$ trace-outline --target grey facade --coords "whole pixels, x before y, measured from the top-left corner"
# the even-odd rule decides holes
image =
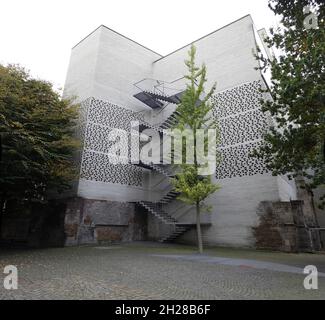
[[[112,156],[107,152],[112,142],[107,140],[107,133],[114,128],[121,128],[131,133],[130,121],[138,121],[148,127],[160,131],[167,127],[174,115],[177,104],[163,101],[160,108],[153,109],[134,97],[139,92],[139,88],[157,80],[179,89],[183,85],[182,80],[186,71],[184,63],[190,44],[164,57],[104,26],[100,26],[73,48],[64,91],[65,96],[77,96],[82,106],[80,118],[80,132],[84,142],[80,164],[80,174],[76,194],[77,198],[71,201],[66,217],[66,244],[89,243],[100,241],[128,241],[145,239],[162,240],[174,240],[190,243],[195,241],[195,232],[191,225],[195,222],[193,209],[176,200],[168,176],[168,169],[161,166],[145,168],[130,163],[117,165],[110,163]],[[212,99],[214,106],[213,116],[219,121],[222,136],[220,148],[223,160],[215,176],[215,182],[221,184],[221,189],[208,200],[213,206],[213,212],[202,216],[205,244],[250,247],[257,246],[253,228],[260,224],[259,210],[261,202],[289,202],[297,199],[297,189],[294,183],[283,177],[272,177],[261,161],[248,156],[251,150],[261,143],[263,134],[272,122],[271,118],[262,113],[259,102],[262,95],[259,89],[266,86],[267,78],[254,68],[259,66],[252,53],[262,42],[250,16],[248,15],[194,42],[197,49],[197,63],[206,63],[208,72],[207,88],[217,81],[217,90]],[[127,140],[124,148],[128,148]]]

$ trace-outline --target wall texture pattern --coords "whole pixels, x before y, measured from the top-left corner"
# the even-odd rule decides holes
[[[80,115],[82,125],[81,136],[84,136],[84,145],[80,175],[82,179],[126,185],[135,186],[142,186],[143,182],[143,173],[141,169],[129,163],[121,164],[114,164],[115,156],[109,153],[109,148],[118,141],[108,141],[108,134],[114,129],[124,129],[128,134],[121,140],[121,152],[129,155],[129,142],[131,126],[131,121],[143,121],[143,113],[136,113],[122,107],[98,99],[90,98],[82,103]],[[125,162],[129,162],[127,158]]]
[[[217,166],[216,175],[217,179],[220,179],[236,177],[251,176],[256,174],[260,174],[267,173],[268,171],[265,166],[263,160],[252,157],[250,155],[256,147],[257,148],[261,144],[261,140],[257,142],[237,145],[238,146],[232,146],[219,150],[221,157],[221,162],[219,166]]]
[[[263,97],[261,81],[253,81],[221,92],[216,94],[212,97],[213,106],[213,116],[218,122],[220,130],[220,143],[219,150],[221,158],[220,165],[217,166],[216,175],[217,179],[248,176],[266,173],[267,171],[262,160],[250,156],[253,150],[261,145],[263,136],[271,124],[271,119],[261,111],[261,106],[260,102]]]
[[[106,154],[99,153],[90,151],[84,151],[83,158],[80,175],[82,179],[114,183],[127,185],[138,186],[142,186],[142,170],[139,168],[131,164],[114,164],[110,163],[112,157]]]
[[[260,108],[260,100],[262,97],[262,93],[259,91],[262,87],[262,82],[259,80],[246,83],[228,90],[223,91],[216,94],[212,97],[213,102],[215,106],[214,111],[214,116],[219,119],[237,113]]]

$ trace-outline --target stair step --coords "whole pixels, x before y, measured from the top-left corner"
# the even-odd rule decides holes
[[[173,96],[169,96],[152,92],[150,91],[145,91],[143,92],[149,95],[154,99],[156,99],[167,102],[171,103],[176,104],[178,103],[178,99]]]
[[[163,203],[167,203],[175,198],[179,193],[175,191],[170,191],[165,195],[159,203],[154,203],[147,201],[140,201],[139,204],[140,204],[144,207],[151,213],[159,219],[166,224],[174,225],[175,226],[175,230],[170,234],[165,236],[158,240],[160,242],[171,242],[175,240],[180,236],[189,230],[189,227],[179,226],[177,220],[162,210],[161,206]]]
[[[180,114],[178,111],[174,111],[160,126],[162,128],[169,128],[174,125],[178,122],[178,118]]]

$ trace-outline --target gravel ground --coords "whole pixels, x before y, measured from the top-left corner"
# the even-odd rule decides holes
[[[90,246],[32,250],[0,250],[0,299],[174,299],[196,300],[201,299],[325,299],[325,254],[290,254],[249,250],[217,248],[208,248],[203,256],[197,255],[193,247],[142,242],[130,244],[106,246]],[[304,276],[303,267],[310,264],[315,265],[320,273],[318,280],[318,290],[305,290],[303,284]],[[10,264],[18,267],[18,290],[5,290],[2,284],[4,278],[3,267]]]

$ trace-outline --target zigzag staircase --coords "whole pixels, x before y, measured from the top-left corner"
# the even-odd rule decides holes
[[[193,224],[184,224],[180,223],[174,218],[164,211],[163,205],[169,203],[179,195],[174,191],[172,190],[163,197],[160,201],[156,203],[147,201],[139,201],[138,203],[162,222],[162,223],[173,226],[173,230],[169,233],[165,235],[157,241],[162,242],[171,242],[175,240],[193,227]]]
[[[181,97],[183,93],[184,92],[180,92],[176,94],[169,96],[165,94],[162,92],[156,92],[144,90],[134,95],[134,97],[141,101],[153,109],[155,109],[160,108],[164,106],[164,102],[175,104],[179,104],[181,101]]]
[[[179,237],[195,226],[194,224],[187,224],[181,223],[164,211],[164,206],[175,200],[179,194],[175,190],[171,189],[168,193],[163,196],[158,202],[140,201],[137,203],[140,205],[162,222],[167,225],[173,226],[173,230],[169,233],[164,235],[161,239],[157,240],[160,242],[170,242],[174,241]],[[178,105],[181,101],[181,97],[184,91],[180,91],[177,93],[169,96],[155,86],[155,91],[143,90],[133,96],[153,109],[162,108],[165,103]],[[157,130],[159,133],[165,133],[165,130],[170,128],[177,124],[179,113],[175,110],[159,127],[147,126]],[[155,171],[170,179],[170,178],[174,177],[174,173],[169,171],[162,164],[144,163],[142,162],[137,165]],[[161,88],[162,82],[157,81],[157,82]],[[136,85],[136,87],[140,89],[140,87]]]
[[[192,224],[187,224],[181,223],[164,211],[164,205],[169,203],[176,199],[179,194],[175,190],[171,189],[168,193],[163,196],[158,202],[140,201],[138,203],[162,222],[162,223],[173,226],[173,230],[168,234],[164,235],[161,239],[157,240],[160,242],[172,242],[189,230],[195,226]],[[165,176],[169,178],[173,178],[173,174],[168,172],[162,168],[158,165],[150,163],[146,163],[145,165]]]

